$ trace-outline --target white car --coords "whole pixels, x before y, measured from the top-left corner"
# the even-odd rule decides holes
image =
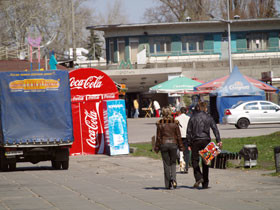
[[[235,127],[239,129],[246,128],[251,124],[275,123],[280,123],[280,106],[276,104],[269,101],[259,100],[257,101],[251,101],[241,102],[234,105],[229,109],[225,110],[223,119],[223,123],[227,124],[231,124],[235,125]]]

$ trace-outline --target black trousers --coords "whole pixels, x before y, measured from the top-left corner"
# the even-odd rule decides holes
[[[160,146],[160,149],[162,157],[164,170],[164,175],[165,187],[168,188],[170,187],[170,182],[171,180],[175,180],[176,182],[176,168],[177,150],[177,145],[172,143],[167,143],[169,144],[164,144]]]
[[[204,163],[204,161],[200,161],[202,162],[202,173],[199,164],[200,156],[198,152],[206,147],[210,142],[211,141],[205,140],[196,140],[198,141],[194,141],[191,148],[192,152],[191,159],[192,159],[192,163],[194,174],[195,180],[197,181],[203,178],[204,182],[203,184],[206,186],[208,186],[209,180],[208,176],[209,174],[209,166]]]
[[[182,138],[183,143],[185,147],[185,148],[184,152],[183,150],[184,160],[186,164],[185,169],[188,170],[189,164],[190,155],[190,151],[188,149],[188,145],[186,139],[187,138]]]

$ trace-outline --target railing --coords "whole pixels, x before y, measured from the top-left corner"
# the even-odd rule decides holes
[[[27,45],[23,46],[20,47],[18,46],[8,47],[0,47],[0,59],[2,60],[15,59],[19,59],[19,58],[28,56],[28,49]]]
[[[213,50],[205,50],[203,51],[193,51],[191,52],[173,51],[155,53],[151,53],[147,54],[147,58],[148,62],[153,63],[165,63],[178,62],[197,61],[207,61],[224,60],[228,60],[228,55],[226,51],[224,58],[221,52],[218,53]],[[238,48],[235,53],[234,51],[232,54],[232,59],[234,60],[245,59],[259,59],[276,58],[280,58],[280,49],[277,47],[273,48],[258,50],[252,50],[245,48]]]

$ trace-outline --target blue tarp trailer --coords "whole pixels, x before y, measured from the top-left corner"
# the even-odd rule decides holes
[[[16,162],[25,162],[38,163],[36,162],[51,160],[53,167],[57,169],[68,169],[69,165],[69,149],[74,141],[73,132],[70,91],[69,82],[69,75],[67,71],[56,70],[54,71],[39,71],[17,72],[1,72],[0,77],[0,166],[2,170],[14,170],[16,167]]]

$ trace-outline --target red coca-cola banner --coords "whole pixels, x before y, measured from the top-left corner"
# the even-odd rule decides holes
[[[110,77],[101,71],[96,69],[90,68],[82,68],[74,70],[69,72],[70,78],[70,83],[72,107],[73,122],[74,138],[74,142],[70,151],[70,155],[102,154],[106,153],[105,148],[106,145],[104,135],[105,135],[104,131],[103,112],[102,101],[112,99],[118,99],[118,91],[114,83]]]

